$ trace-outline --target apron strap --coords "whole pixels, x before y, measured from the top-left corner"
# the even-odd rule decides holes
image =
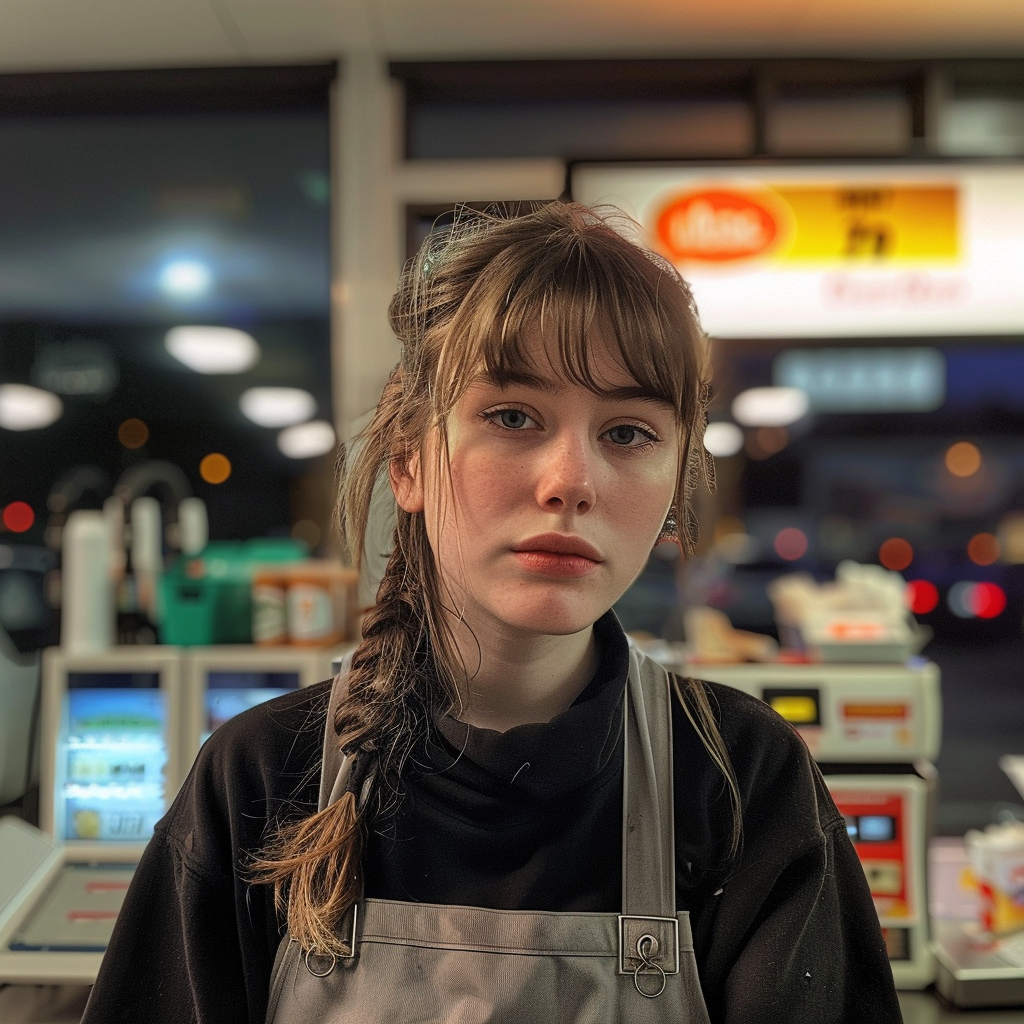
[[[630,642],[627,690],[624,703],[625,739],[623,800],[623,837],[622,870],[623,916],[633,918],[676,919],[671,683],[665,669],[642,654]]]
[[[325,723],[318,807],[320,812],[344,794],[351,766],[351,759],[342,755],[334,728],[335,712],[338,705],[347,693],[348,687],[347,679],[352,659],[351,652],[342,659],[339,671],[333,681]]]
[[[673,775],[670,682],[666,670],[642,654],[630,643],[629,668],[625,698],[622,870],[623,914],[624,918],[675,919],[675,846],[673,806]],[[322,810],[345,793],[353,759],[342,756],[333,726],[335,709],[347,692],[347,677],[352,655],[345,657],[333,684],[325,725],[318,809]]]

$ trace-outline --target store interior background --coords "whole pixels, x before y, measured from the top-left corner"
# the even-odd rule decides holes
[[[286,456],[273,429],[253,424],[238,410],[241,392],[262,385],[301,387],[341,438],[371,405],[398,354],[384,314],[400,266],[424,231],[454,203],[552,199],[563,193],[571,164],[591,160],[1015,161],[1024,158],[1024,6],[1009,0],[970,5],[932,0],[697,4],[693,2],[376,2],[231,0],[169,4],[98,0],[72,6],[48,0],[0,12],[0,383],[37,383],[45,369],[88,372],[66,386],[63,417],[43,430],[0,430],[0,509],[25,502],[33,516],[0,526],[0,620],[21,652],[38,650],[60,639],[52,585],[62,520],[71,508],[98,508],[115,486],[147,463],[170,463],[180,471],[167,488],[186,488],[207,502],[212,540],[296,535],[321,555],[337,555],[331,524],[333,453]],[[1024,810],[1020,796],[997,765],[1000,754],[1024,754],[1024,335],[872,338],[860,347],[930,346],[945,357],[948,398],[934,412],[818,414],[783,432],[746,431],[739,452],[719,458],[719,491],[701,502],[702,552],[691,568],[654,560],[622,612],[626,626],[680,638],[679,596],[716,604],[742,629],[776,632],[764,584],[796,569],[828,580],[843,557],[878,564],[881,544],[892,535],[910,539],[915,555],[903,574],[935,583],[940,600],[918,619],[935,634],[923,652],[941,667],[944,709],[936,831],[951,836]],[[245,329],[259,341],[264,358],[245,374],[202,376],[183,367],[163,347],[168,328],[194,322]],[[731,399],[745,388],[771,383],[771,361],[788,348],[815,348],[814,339],[715,341],[717,384],[711,419],[727,420]],[[990,618],[969,613],[948,595],[962,581],[997,584],[1006,605]],[[970,479],[950,475],[943,459],[952,444],[975,444],[982,466]],[[772,538],[785,526],[805,532],[808,550],[795,560],[778,556]],[[209,269],[206,287],[167,287],[174,262]],[[200,461],[212,450],[228,456],[233,472],[220,484],[203,478]],[[998,555],[972,560],[967,546],[978,533],[998,538]],[[142,420],[146,435],[118,435],[127,420]]]

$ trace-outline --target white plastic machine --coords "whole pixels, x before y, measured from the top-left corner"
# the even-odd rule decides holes
[[[686,674],[733,686],[765,701],[796,727],[819,764],[862,863],[881,923],[897,988],[922,989],[935,979],[935,964],[930,945],[927,891],[927,845],[935,774],[932,763],[938,754],[941,736],[941,700],[938,667],[920,658],[904,664],[718,664],[678,662],[669,666]]]
[[[970,916],[948,916],[935,921],[933,946],[937,963],[936,989],[950,1002],[959,1007],[970,1008],[1024,1005],[1024,931],[1016,931],[999,937],[986,934],[980,927],[977,909],[972,907]],[[1024,756],[1004,755],[998,762],[1024,797]],[[1018,892],[1024,885],[1018,868],[1013,870],[1009,878]],[[960,852],[959,870],[965,869],[970,861],[965,850]]]
[[[93,981],[138,859],[181,782],[180,733],[183,694],[179,651],[175,647],[119,647],[98,654],[70,654],[55,648],[43,654],[40,769],[40,829],[5,819],[0,841],[4,854],[6,890],[0,904],[0,980],[24,983],[89,983]]]

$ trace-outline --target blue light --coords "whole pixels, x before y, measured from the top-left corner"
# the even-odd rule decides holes
[[[159,274],[159,284],[163,291],[177,297],[188,298],[200,296],[208,290],[212,281],[212,274],[208,265],[200,261],[181,259],[166,264]]]

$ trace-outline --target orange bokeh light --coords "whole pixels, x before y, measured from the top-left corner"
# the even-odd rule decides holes
[[[996,536],[990,533],[982,532],[973,536],[968,543],[967,548],[968,557],[976,564],[984,566],[991,565],[999,559],[1001,552],[1000,543]]]
[[[912,545],[902,537],[891,537],[881,544],[878,555],[880,564],[885,568],[894,571],[901,571],[909,566],[913,560],[914,554]]]
[[[958,477],[970,477],[980,469],[982,461],[981,453],[977,446],[970,442],[962,441],[950,446],[945,455],[945,466],[951,474]]]
[[[143,446],[149,438],[149,430],[147,425],[141,420],[137,418],[128,418],[118,426],[118,439],[125,448],[132,449],[137,449]]]
[[[205,482],[212,484],[220,484],[224,482],[230,477],[232,469],[230,460],[221,453],[210,453],[203,458],[200,464],[200,475]]]

